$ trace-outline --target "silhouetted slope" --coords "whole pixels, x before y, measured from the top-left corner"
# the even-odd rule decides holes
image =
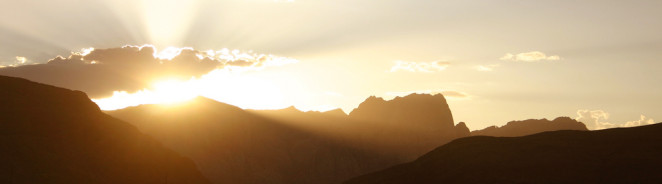
[[[505,125],[500,127],[493,126],[480,130],[472,131],[471,135],[495,136],[498,137],[512,137],[529,135],[533,134],[547,131],[566,130],[582,130],[586,131],[588,130],[584,124],[568,117],[559,117],[551,121],[544,119],[532,119],[520,121],[513,121],[509,122]]]
[[[168,183],[209,183],[195,167],[193,162],[164,147],[160,143],[141,133],[134,127],[125,122],[113,118],[101,112],[97,106],[84,93],[36,83],[17,78],[0,76],[0,183]]]
[[[141,130],[155,137],[170,147],[191,158],[196,162],[206,176],[215,183],[281,183],[285,184],[308,183],[339,183],[346,179],[387,167],[398,162],[345,144],[340,140],[299,127],[294,124],[263,117],[230,105],[199,97],[189,102],[175,105],[145,105],[107,112],[114,116],[132,122]],[[304,113],[294,109],[284,109],[281,113]],[[326,116],[320,113],[313,113],[313,116]]]
[[[349,180],[346,184],[363,184],[378,183],[382,184],[397,183],[659,183],[662,179],[662,156],[662,123],[653,125],[630,128],[621,128],[596,131],[562,131],[548,132],[522,137],[488,137],[480,136],[458,139],[436,149],[413,162],[396,166],[388,169]]]

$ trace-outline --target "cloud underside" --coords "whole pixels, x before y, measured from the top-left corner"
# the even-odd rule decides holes
[[[427,73],[440,71],[444,70],[451,65],[450,64],[449,62],[436,61],[430,62],[415,62],[399,61],[395,61],[395,65],[391,67],[390,72],[406,71],[411,72],[422,72]]]
[[[94,98],[106,97],[112,95],[113,91],[137,91],[145,88],[155,81],[163,79],[188,79],[206,74],[216,69],[258,69],[268,66],[297,62],[292,59],[268,55],[225,50],[215,51],[200,51],[189,48],[171,49],[167,56],[159,55],[153,46],[126,46],[121,48],[99,49],[91,50],[86,53],[73,53],[67,57],[58,56],[44,64],[28,65],[0,68],[0,75],[20,77],[39,82],[83,91]]]
[[[610,114],[602,110],[589,110],[583,109],[576,112],[578,116],[575,120],[585,123],[588,129],[597,130],[610,128],[625,127],[632,127],[652,124],[656,123],[652,118],[648,118],[641,114],[639,120],[630,121],[623,123],[618,124],[614,123],[606,122],[608,121]]]
[[[561,59],[560,56],[556,55],[552,55],[548,56],[548,55],[542,52],[538,51],[533,51],[531,52],[520,53],[516,54],[508,53],[501,57],[500,60],[507,61],[515,61],[528,62],[549,61],[556,61]]]

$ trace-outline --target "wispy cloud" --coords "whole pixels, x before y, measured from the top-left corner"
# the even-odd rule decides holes
[[[508,53],[501,57],[500,60],[507,61],[518,61],[527,62],[546,61],[552,61],[561,60],[560,56],[556,55],[551,55],[549,56],[542,52],[538,51],[534,51],[530,52],[520,53],[516,54]]]
[[[450,66],[450,62],[439,61],[427,62],[415,62],[399,61],[395,61],[395,65],[391,67],[390,72],[404,71],[415,72],[423,72],[427,73],[440,71],[444,70]]]
[[[626,127],[630,127],[646,125],[653,124],[656,122],[651,118],[647,118],[646,116],[642,115],[640,115],[640,119],[639,120],[631,121],[626,122],[623,126]]]
[[[9,62],[4,62],[8,65],[0,65],[0,68],[11,67],[15,67],[28,64],[31,62],[25,57],[19,56],[15,56],[15,59],[13,61]],[[2,64],[1,62],[0,64]]]
[[[17,62],[22,65],[22,64],[26,64],[28,62],[26,57],[17,56],[15,57]]]
[[[501,66],[498,64],[492,64],[490,65],[479,65],[475,66],[475,68],[477,71],[481,71],[486,72],[494,71],[495,68]]]
[[[646,125],[650,124],[654,124],[656,122],[652,118],[648,118],[644,115],[640,115],[640,120],[629,121],[624,123],[619,123],[619,124],[607,122],[610,116],[610,114],[602,110],[592,110],[582,109],[577,111],[578,117],[575,118],[576,120],[584,123],[589,129],[596,130],[611,128],[622,127],[630,127]]]

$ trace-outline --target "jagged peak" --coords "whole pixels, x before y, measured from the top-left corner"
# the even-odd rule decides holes
[[[445,97],[440,93],[433,94],[425,93],[412,93],[405,96],[396,96],[395,98],[388,100],[383,99],[385,98],[375,96],[375,95],[370,96],[360,104],[359,103],[359,107],[362,105],[368,104],[389,102],[393,103],[420,102],[425,102],[430,103],[441,102],[445,104],[447,103]]]
[[[575,119],[565,116],[560,116],[562,117],[558,117],[552,120],[553,122],[564,121],[576,121]]]
[[[387,101],[380,97],[372,96],[369,97],[356,108],[352,110],[349,114],[350,117],[369,121],[392,122],[416,122],[425,124],[428,123],[440,123],[442,127],[450,128],[454,127],[451,111],[443,95],[439,94],[412,93],[403,97],[397,97]]]
[[[373,96],[369,96],[366,100],[363,101],[366,102],[371,102],[375,101],[382,102],[387,101],[385,100],[381,97],[379,97],[372,95]]]

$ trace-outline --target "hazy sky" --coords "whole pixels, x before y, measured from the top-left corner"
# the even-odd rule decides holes
[[[0,66],[44,63],[58,55],[66,56],[83,48],[113,48],[129,45],[153,44],[158,50],[168,47],[191,47],[197,50],[237,49],[243,52],[264,53],[299,61],[283,65],[248,71],[240,75],[215,75],[214,80],[225,80],[204,85],[218,85],[200,93],[246,108],[273,108],[294,105],[302,109],[326,109],[339,106],[348,112],[371,94],[388,98],[413,92],[445,93],[456,121],[465,121],[472,130],[509,121],[533,118],[553,118],[559,116],[579,117],[593,128],[597,128],[662,119],[662,86],[658,84],[662,77],[658,70],[662,67],[662,1],[607,1],[603,0],[569,1],[513,1],[351,0],[190,0],[186,1],[166,0],[21,0],[0,0]],[[262,107],[256,100],[247,103],[247,99],[259,99],[270,104]],[[90,96],[97,99],[109,96]]]

